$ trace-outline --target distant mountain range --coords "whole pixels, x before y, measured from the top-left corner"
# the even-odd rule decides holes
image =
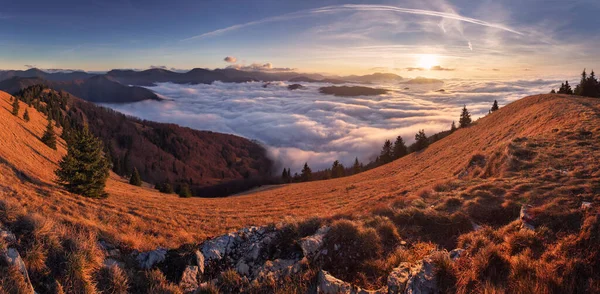
[[[112,70],[104,74],[97,74],[80,71],[62,72],[48,72],[34,68],[27,70],[14,70],[0,71],[0,89],[9,93],[15,93],[22,89],[35,84],[44,84],[58,90],[63,90],[89,101],[101,103],[128,103],[146,100],[161,100],[156,94],[144,87],[152,86],[161,83],[169,82],[179,84],[209,84],[216,81],[227,82],[278,81],[303,82],[310,83],[314,82],[334,84],[357,83],[368,84],[386,82],[400,82],[404,79],[398,75],[387,73],[376,73],[368,75],[334,76],[327,77],[320,74],[303,74],[295,72],[280,72],[246,71],[229,68],[212,70],[199,68],[193,69],[187,72],[176,72],[163,69],[150,69],[141,71],[127,70]]]

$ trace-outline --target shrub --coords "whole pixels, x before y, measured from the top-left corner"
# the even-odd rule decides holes
[[[147,288],[148,288],[147,293],[172,294],[183,294],[183,292],[180,288],[173,284],[167,281],[165,277],[161,271],[157,269],[150,271],[146,272]]]
[[[188,198],[192,197],[192,193],[189,186],[186,184],[182,184],[179,188],[178,195],[183,198]]]
[[[104,293],[119,294],[124,294],[128,293],[128,279],[126,274],[118,265],[113,265],[109,267],[104,267],[100,270],[99,275],[99,281],[98,286],[99,290]]]

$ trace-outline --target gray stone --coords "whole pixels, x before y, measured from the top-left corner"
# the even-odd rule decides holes
[[[319,251],[323,245],[323,241],[325,236],[329,230],[329,227],[321,227],[314,235],[306,237],[300,240],[300,246],[303,252],[304,256],[315,256]]]
[[[317,292],[323,294],[382,294],[387,293],[387,289],[385,287],[381,289],[377,290],[365,290],[336,278],[322,269],[319,273],[317,287]]]
[[[164,261],[166,256],[167,250],[165,249],[159,248],[159,249],[152,251],[140,253],[136,258],[140,266],[140,268],[145,269],[149,269],[151,268],[156,264]]]
[[[205,266],[205,259],[203,254],[198,250],[196,250],[195,253],[196,261],[200,274],[204,274]]]
[[[409,294],[428,294],[439,293],[439,290],[437,286],[437,280],[435,276],[435,267],[431,258],[427,257],[420,262],[411,267],[411,271],[410,276],[406,284],[406,287],[404,293]]]
[[[182,275],[182,277],[179,285],[182,289],[183,291],[187,293],[195,291],[199,286],[198,280],[199,272],[199,267],[197,266],[187,266]]]
[[[247,276],[250,274],[250,270],[249,266],[245,263],[240,261],[236,267],[237,272],[242,275]]]
[[[406,284],[410,276],[411,268],[409,263],[403,262],[397,268],[393,269],[389,276],[387,281],[388,293],[391,294],[403,293],[405,288],[406,288]]]
[[[18,251],[14,248],[7,248],[9,249],[0,252],[0,258],[2,258],[11,266],[16,267],[23,276],[30,289],[30,293],[35,293],[34,289],[29,278],[26,266],[21,257]]]
[[[449,256],[452,260],[456,260],[456,259],[460,258],[465,251],[464,249],[456,248],[458,249],[453,249],[453,250],[449,252]]]

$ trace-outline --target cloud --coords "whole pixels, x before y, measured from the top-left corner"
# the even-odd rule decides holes
[[[473,47],[471,42],[469,40],[468,45],[469,49],[472,51],[473,51]]]
[[[266,63],[253,63],[249,65],[234,64],[227,67],[228,68],[246,71],[266,71],[277,72],[292,71],[296,69],[292,68],[285,68],[273,67],[272,63],[268,62]]]
[[[347,4],[341,5],[329,6],[289,13],[278,16],[265,18],[255,21],[239,24],[216,30],[211,31],[187,38],[181,41],[187,41],[201,39],[221,35],[230,32],[253,26],[272,22],[283,21],[287,21],[298,18],[308,17],[321,14],[363,11],[380,12],[387,12],[407,14],[436,17],[474,24],[512,33],[518,35],[523,35],[522,33],[502,24],[488,22],[481,20],[460,15],[456,13],[429,10],[405,8],[393,6],[364,4]]]
[[[150,69],[162,69],[166,70],[169,68],[166,66],[158,66],[152,65],[151,64]]]
[[[33,65],[32,65],[27,64],[23,66],[28,69],[37,68],[37,66]]]
[[[235,63],[237,62],[237,58],[233,56],[228,56],[224,58],[224,61],[228,63]]]
[[[161,101],[146,101],[130,104],[104,105],[124,113],[155,121],[175,123],[197,129],[236,134],[251,139],[255,139],[265,144],[270,154],[282,166],[290,167],[294,172],[299,171],[306,161],[314,170],[328,168],[334,160],[339,159],[344,165],[350,165],[356,156],[365,163],[374,158],[384,141],[400,135],[409,143],[414,141],[414,133],[423,128],[428,135],[447,129],[453,121],[457,121],[463,104],[467,105],[474,119],[485,115],[495,99],[502,105],[531,94],[545,93],[561,84],[556,80],[453,80],[446,80],[444,85],[445,93],[436,92],[440,86],[422,85],[411,85],[409,90],[404,90],[404,85],[387,85],[392,91],[387,95],[364,97],[340,97],[319,94],[319,88],[327,84],[315,83],[303,83],[305,90],[288,91],[286,82],[275,82],[265,89],[260,82],[242,83],[227,83],[215,82],[210,85],[181,85],[165,83],[149,88],[169,100]]]
[[[409,67],[405,68],[405,70],[410,71],[424,71],[425,69],[426,68],[418,67]]]
[[[432,67],[431,66],[430,70],[435,71],[454,71],[457,69],[449,68],[445,68],[439,65],[437,65]]]

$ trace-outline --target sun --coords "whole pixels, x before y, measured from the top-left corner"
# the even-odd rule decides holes
[[[419,58],[417,66],[421,68],[428,69],[430,69],[438,64],[437,56],[436,55],[428,54],[423,54],[419,56]]]

